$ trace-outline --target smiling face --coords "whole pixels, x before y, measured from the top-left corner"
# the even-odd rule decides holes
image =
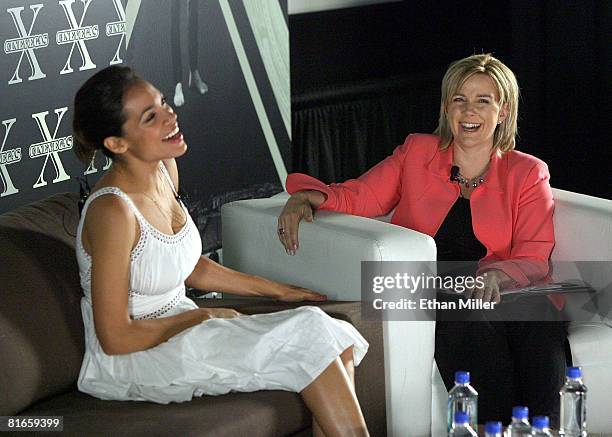
[[[143,160],[150,161],[173,158],[183,155],[187,147],[177,122],[177,115],[168,104],[162,94],[156,88],[146,81],[142,80],[133,85],[123,95],[123,108],[126,118],[123,128],[123,134],[121,138],[126,146],[125,153]]]
[[[499,106],[499,95],[494,82],[487,74],[477,73],[469,77],[460,87],[454,95],[450,96],[450,101],[447,108],[447,117],[449,126],[452,133],[455,145],[466,148],[481,147],[492,148],[494,133],[499,121],[503,121],[507,115],[507,109]]]

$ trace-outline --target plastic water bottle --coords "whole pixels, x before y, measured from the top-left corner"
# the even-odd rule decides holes
[[[552,435],[549,426],[549,418],[546,416],[535,416],[532,421],[533,425],[533,431],[534,429],[533,436],[536,437],[551,437]]]
[[[580,367],[568,367],[566,375],[566,381],[560,392],[560,424],[559,435],[569,437],[580,437],[587,436],[586,407],[586,396],[587,388],[582,381],[582,372]]]
[[[527,407],[521,406],[515,406],[512,411],[512,420],[508,428],[507,437],[520,437],[533,436],[533,431],[528,419],[529,411]]]
[[[502,423],[498,421],[490,421],[485,424],[485,437],[502,437]]]
[[[473,429],[477,429],[477,411],[478,393],[470,384],[470,373],[466,371],[457,371],[455,374],[455,386],[449,391],[447,415],[447,433],[451,430],[455,413],[458,411],[466,412],[470,418],[470,424]]]
[[[469,414],[463,411],[457,411],[454,416],[453,424],[451,429],[448,434],[449,437],[477,437],[478,435],[474,429],[470,425],[470,418]]]

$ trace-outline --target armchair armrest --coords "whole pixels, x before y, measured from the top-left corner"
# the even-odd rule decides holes
[[[436,248],[432,238],[424,234],[394,225],[371,219],[325,211],[317,212],[313,223],[301,222],[299,234],[300,247],[295,256],[287,255],[276,234],[278,216],[286,200],[286,195],[265,199],[240,200],[222,206],[223,244],[223,265],[242,271],[265,276],[271,279],[303,286],[325,294],[332,300],[361,301],[361,261],[427,261],[436,259]]]
[[[436,259],[436,248],[433,238],[424,234],[377,220],[323,211],[317,212],[313,223],[303,222],[300,226],[300,247],[295,256],[287,255],[276,234],[278,217],[287,199],[286,193],[271,198],[236,201],[222,206],[223,244],[223,261],[226,266],[242,271],[309,288],[324,293],[332,300],[361,300],[361,261],[432,261]],[[386,400],[387,436],[430,436],[432,432],[432,381],[435,323],[430,321],[397,321],[383,323],[384,373]]]

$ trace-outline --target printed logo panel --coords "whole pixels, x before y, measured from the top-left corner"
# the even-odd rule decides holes
[[[235,116],[234,99],[252,99],[235,61],[234,41],[251,34],[240,31],[250,24],[241,7],[233,8],[233,19],[240,30],[234,36],[212,30],[228,26],[228,11],[221,10],[219,2],[191,1],[146,2],[138,0],[4,0],[0,8],[0,41],[5,51],[0,53],[0,181],[0,213],[61,191],[78,190],[77,177],[88,175],[92,184],[113,163],[100,152],[87,166],[79,162],[73,152],[74,144],[70,125],[73,98],[80,85],[96,71],[108,66],[126,62],[128,38],[131,35],[129,62],[144,76],[150,78],[166,95],[176,91],[177,76],[182,76],[184,97],[188,108],[181,108],[181,122],[192,145],[218,144],[226,159],[239,160],[269,159],[266,138],[261,137],[261,127],[253,107],[247,111],[246,120],[237,133],[229,126],[219,129],[200,129],[203,119],[231,120]],[[243,181],[228,174],[217,175],[219,165],[204,169],[194,163],[209,164],[199,147],[191,147],[189,157],[181,165],[185,193],[199,199],[208,198],[215,193],[236,190]],[[255,180],[259,183],[274,177],[274,168],[257,165],[257,171],[246,173],[245,187]],[[241,143],[245,129],[254,129],[263,146],[244,154]],[[200,73],[204,79],[222,77],[222,82],[213,94],[202,92]],[[219,183],[201,184],[202,171],[213,176]],[[188,18],[200,5],[199,26]],[[188,62],[190,69],[178,74],[174,67],[180,64],[184,67]],[[211,97],[224,103],[213,109]],[[247,57],[260,55],[247,47]],[[171,29],[182,29],[178,40]],[[188,72],[193,81],[187,81]]]
[[[11,196],[18,200],[3,201],[0,212],[36,198],[33,193],[39,189],[69,181],[79,174],[96,176],[110,168],[112,162],[101,153],[84,168],[70,151],[74,148],[70,125],[71,103],[77,88],[96,68],[123,63],[126,46],[126,0],[40,0],[27,5],[21,0],[7,0],[1,9],[0,34],[4,50],[2,62],[0,91],[5,102],[0,104],[0,121],[2,125],[0,155],[0,198]],[[86,72],[77,79],[66,81],[62,79],[75,72]],[[41,111],[32,104],[48,106],[55,109]],[[20,85],[24,87],[22,91],[10,92]],[[26,83],[36,81],[33,88]]]

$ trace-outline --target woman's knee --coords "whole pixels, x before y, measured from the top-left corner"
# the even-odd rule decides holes
[[[345,365],[349,363],[349,362],[352,363],[353,359],[353,345],[351,345],[340,354],[340,357],[342,361]]]

